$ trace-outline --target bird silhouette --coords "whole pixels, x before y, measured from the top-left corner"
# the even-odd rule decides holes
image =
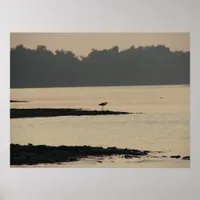
[[[102,111],[104,107],[105,106],[109,103],[107,102],[103,102],[98,105],[102,107]]]

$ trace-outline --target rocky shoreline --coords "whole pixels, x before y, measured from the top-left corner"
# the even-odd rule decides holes
[[[71,116],[94,115],[117,115],[132,114],[128,112],[115,111],[105,110],[88,110],[78,109],[74,109],[66,108],[68,109],[60,108],[39,108],[23,109],[11,108],[10,111],[10,118],[21,118],[40,117],[47,117],[66,116]],[[142,113],[135,113],[138,114],[144,114]]]
[[[180,155],[168,156],[164,155],[160,155],[156,156],[155,153],[161,154],[165,152],[132,149],[112,147],[102,148],[104,147],[81,146],[57,146],[37,145],[27,144],[29,145],[10,144],[10,164],[15,166],[26,165],[49,164],[57,163],[58,164],[64,162],[75,162],[88,157],[94,157],[94,159],[98,157],[115,156],[119,156],[125,159],[141,158],[146,156],[152,158],[173,159],[190,160],[190,156],[185,156],[181,157]]]
[[[28,102],[26,101],[22,101],[14,100],[10,100],[10,103],[19,103]]]
[[[26,145],[12,144],[10,146],[10,164],[13,165],[30,165],[46,163],[74,162],[78,161],[82,158],[85,158],[89,156],[95,156],[93,157],[104,156],[122,155],[126,158],[139,158],[142,156],[146,156],[151,152],[149,151],[144,151],[133,149],[124,149],[113,147],[104,148],[102,147],[80,146],[55,146],[37,145],[35,146],[31,144]]]

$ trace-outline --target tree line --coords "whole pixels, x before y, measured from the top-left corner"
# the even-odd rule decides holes
[[[85,86],[105,86],[138,85],[165,85],[190,84],[190,52],[176,51],[172,51],[167,47],[163,45],[139,47],[131,46],[130,48],[120,51],[118,46],[115,46],[109,49],[98,50],[94,49],[86,56],[79,57],[71,51],[66,51],[62,49],[54,52],[48,50],[46,46],[42,45],[38,45],[36,49],[25,48],[22,44],[10,49],[11,82],[11,88],[22,88],[45,87],[62,87]]]

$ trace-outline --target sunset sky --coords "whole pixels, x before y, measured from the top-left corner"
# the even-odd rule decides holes
[[[98,49],[107,49],[112,47],[116,45],[119,46],[119,49],[122,50],[134,45],[135,46],[161,45],[164,45],[168,47],[172,50],[181,50],[186,51],[190,50],[190,37],[189,33],[11,33],[11,47],[15,47],[17,45],[22,44],[26,47],[34,49],[39,45],[46,45],[47,49],[54,51],[58,49],[73,51],[77,56],[86,55],[93,49],[91,48]]]

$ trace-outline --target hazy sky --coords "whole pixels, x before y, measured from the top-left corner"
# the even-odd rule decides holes
[[[78,56],[82,55],[86,55],[90,52],[92,48],[97,49],[105,49],[110,48],[116,45],[119,46],[120,50],[128,48],[133,45],[136,46],[157,45],[161,44],[167,46],[172,50],[181,50],[185,51],[190,50],[190,38],[189,33],[11,33],[11,47],[15,47],[17,45],[22,44],[26,47],[35,49],[39,45],[46,45],[47,49],[54,51],[57,49],[69,50],[74,52]]]

